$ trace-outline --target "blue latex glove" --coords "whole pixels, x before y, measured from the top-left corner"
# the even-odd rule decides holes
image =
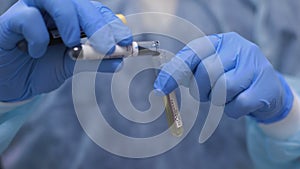
[[[21,101],[43,93],[49,92],[57,88],[68,78],[72,76],[75,63],[76,62],[65,55],[66,47],[71,47],[80,44],[80,27],[92,41],[92,45],[99,51],[105,53],[113,52],[116,43],[122,46],[126,46],[132,44],[132,38],[130,30],[115,15],[112,11],[98,2],[91,2],[88,0],[21,0],[16,3],[0,17],[0,70],[1,74],[0,79],[0,101],[4,102]],[[49,39],[47,28],[51,27],[55,24],[62,37],[64,44],[48,47]],[[103,61],[98,71],[110,72],[114,71],[119,65],[122,60]],[[28,43],[28,54],[19,50],[15,45],[24,38]],[[103,30],[101,35],[94,36],[99,29]],[[110,23],[108,27],[106,23]]]
[[[293,96],[289,87],[283,78],[274,70],[272,66],[256,45],[248,41],[235,33],[225,33],[227,34],[214,35],[198,39],[191,42],[184,48],[168,63],[163,68],[156,80],[154,85],[155,89],[166,94],[170,93],[178,86],[176,81],[180,84],[184,84],[189,86],[191,94],[201,101],[210,101],[212,91],[215,91],[221,95],[221,91],[217,91],[223,86],[226,90],[226,94],[223,103],[216,100],[211,102],[216,105],[225,105],[225,112],[229,117],[238,118],[245,115],[252,115],[258,122],[269,123],[277,121],[285,117],[289,112],[292,106]],[[192,75],[189,71],[192,72],[196,80],[194,83],[190,80]],[[222,67],[218,66],[218,63],[222,63]],[[195,92],[197,87],[199,92]]]

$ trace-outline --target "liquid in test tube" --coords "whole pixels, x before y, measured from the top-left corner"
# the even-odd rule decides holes
[[[163,98],[165,109],[166,115],[169,127],[173,136],[180,137],[182,136],[184,130],[183,129],[183,124],[181,116],[179,110],[177,99],[175,92],[174,91],[169,94],[163,97],[165,98]]]

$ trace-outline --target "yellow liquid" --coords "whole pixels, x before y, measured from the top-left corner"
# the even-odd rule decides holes
[[[180,137],[183,135],[183,124],[181,116],[179,110],[177,100],[177,98],[174,91],[168,95],[164,96],[163,100],[164,102],[165,110],[169,128],[173,136]]]

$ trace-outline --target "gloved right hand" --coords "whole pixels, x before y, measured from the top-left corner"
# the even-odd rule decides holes
[[[163,67],[156,80],[154,86],[157,90],[167,94],[174,90],[178,85],[176,82],[187,85],[190,89],[191,95],[200,100],[205,102],[210,101],[214,104],[220,106],[224,106],[224,110],[227,115],[234,118],[238,118],[247,115],[254,117],[258,122],[267,123],[275,122],[285,118],[291,109],[293,102],[293,95],[290,88],[281,75],[277,73],[258,47],[252,43],[235,33],[224,33],[226,34],[213,35],[197,39],[191,42],[185,47],[168,63]],[[194,73],[195,81],[191,81],[190,72]],[[215,100],[211,100],[212,94],[216,94]],[[224,102],[222,99],[224,96]]]
[[[130,45],[132,41],[131,31],[115,15],[112,11],[98,2],[91,2],[87,0],[18,0],[10,9],[0,16],[0,101],[5,102],[12,102],[25,100],[40,94],[49,92],[57,88],[68,78],[72,76],[75,62],[67,56],[65,52],[67,47],[71,47],[80,44],[80,29],[81,27],[90,39],[92,36],[94,46],[99,51],[105,53],[113,52],[115,45],[126,46]],[[62,37],[64,44],[48,47],[49,37],[47,28],[56,26]],[[115,60],[103,61],[98,71],[110,72],[114,71],[119,65],[122,60],[117,59]],[[23,52],[17,48],[17,43],[24,38],[28,43],[28,53]],[[93,36],[100,30],[101,34],[94,38]]]

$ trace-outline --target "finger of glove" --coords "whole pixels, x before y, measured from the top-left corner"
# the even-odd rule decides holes
[[[228,62],[230,61],[225,59],[227,58],[222,57],[217,54],[214,54],[206,58],[198,65],[196,70],[194,74],[195,80],[196,78],[197,86],[199,91],[200,101],[208,101],[210,96],[211,90],[220,76],[224,73],[224,69],[225,65],[227,67],[233,64],[234,63]],[[195,91],[193,90],[189,89],[191,90],[189,91]]]
[[[46,26],[44,22],[41,14],[36,8],[23,5],[18,2],[14,7],[9,10],[6,14],[2,16],[0,35],[0,44],[2,48],[6,50],[10,50],[16,47],[16,45],[20,40],[24,38],[28,43],[28,49],[29,55],[34,58],[38,58],[44,55],[47,49],[49,41],[49,37]]]
[[[199,64],[195,72],[195,76],[197,84],[197,86],[193,85],[189,88],[191,93],[195,94],[195,87],[198,87],[200,101],[207,101],[211,99],[212,95],[214,96],[213,103],[219,105],[224,105],[227,100],[235,96],[237,92],[241,92],[241,88],[231,88],[235,86],[230,83],[224,75],[227,72],[233,70],[240,72],[250,73],[253,69],[247,69],[249,66],[247,61],[248,57],[244,57],[240,56],[243,55],[240,43],[240,38],[235,38],[238,37],[235,33],[227,33],[220,36],[220,42],[218,46],[217,53],[206,58]],[[242,86],[245,84],[241,81],[247,76],[239,75],[244,77],[242,78],[237,78],[233,82],[240,81]],[[248,82],[246,78],[246,82]],[[231,91],[236,90],[238,91]]]
[[[64,1],[58,0],[23,0],[27,5],[39,8],[41,10],[46,10],[55,22],[56,25],[64,42],[68,47],[72,47],[79,44],[80,42],[80,28],[77,16],[77,13],[71,0],[62,0]]]
[[[103,16],[109,25],[111,29],[116,43],[121,46],[127,46],[132,44],[133,39],[131,31],[114,13],[107,7],[98,2],[92,1],[93,3]]]
[[[86,34],[88,36],[90,45],[91,45],[99,52],[105,54],[110,54],[114,52],[115,48],[115,44],[116,44],[110,27],[107,23],[104,17],[92,3],[88,0],[73,0],[73,4],[74,3],[79,16],[79,21],[81,26],[83,30]]]
[[[200,102],[205,102],[209,100],[209,95],[211,87],[210,80],[206,69],[204,65],[200,62],[197,67],[196,70],[195,72],[194,70],[194,78],[191,78],[190,80],[189,91],[191,95],[192,96],[197,100],[202,101]]]
[[[235,69],[229,71],[222,75],[217,81],[213,87],[210,96],[211,99],[213,104],[216,105],[220,106],[225,105],[225,104],[230,102],[240,94],[250,87],[254,77],[254,72],[250,70],[245,70],[243,66],[237,65],[238,67]]]
[[[231,101],[239,94],[245,90],[250,86],[253,81],[254,77],[258,72],[255,72],[256,69],[252,67],[257,64],[252,62],[253,58],[254,58],[253,54],[256,55],[255,51],[251,50],[252,49],[248,42],[245,44],[246,41],[239,36],[235,33],[227,33],[224,37],[224,48],[221,48],[220,53],[221,57],[229,57],[229,59],[233,64],[227,67],[225,65],[225,70],[226,74],[222,76],[214,86],[215,94],[222,93],[220,92],[221,88],[226,89],[227,93],[226,94],[226,103]],[[218,99],[216,99],[214,104],[220,105],[225,104]]]
[[[241,66],[236,69],[231,69],[235,64],[234,59],[233,61],[225,60],[221,56],[221,60],[218,55],[214,55],[204,60],[204,61],[199,64],[195,72],[194,76],[196,80],[191,79],[191,82],[189,87],[190,93],[194,98],[201,101],[201,102],[205,102],[211,100],[214,104],[219,106],[223,105],[227,102],[232,100],[235,96],[244,90],[247,89],[250,84],[253,77],[253,72],[249,71],[244,72],[243,66]],[[220,64],[219,58],[224,64],[218,68]]]
[[[267,121],[272,119],[275,120],[274,117],[275,116],[280,117],[276,119],[278,120],[284,116],[279,116],[284,114],[282,113],[289,109],[287,109],[282,107],[288,106],[292,101],[288,102],[284,99],[285,97],[283,96],[287,95],[287,91],[283,89],[283,84],[272,67],[271,66],[269,67],[265,67],[261,73],[258,76],[252,85],[255,90],[256,95],[256,99],[264,106],[259,107],[251,112],[251,115],[255,117],[258,120],[267,122]],[[272,84],[269,83],[272,82]]]
[[[219,43],[220,38],[216,35],[205,37],[195,40],[191,42],[185,47],[180,51],[177,54],[172,60],[163,67],[156,80],[154,84],[154,88],[166,94],[168,94],[176,88],[180,84],[188,86],[193,72],[197,67],[200,62],[207,57],[215,53],[216,50]]]
[[[265,104],[269,104],[266,102],[265,103],[266,100],[260,98],[262,92],[256,84],[251,84],[251,86],[247,89],[242,92],[235,97],[231,102],[227,103],[224,110],[226,114],[230,117],[237,119],[238,118],[256,111],[257,110],[263,108]]]

